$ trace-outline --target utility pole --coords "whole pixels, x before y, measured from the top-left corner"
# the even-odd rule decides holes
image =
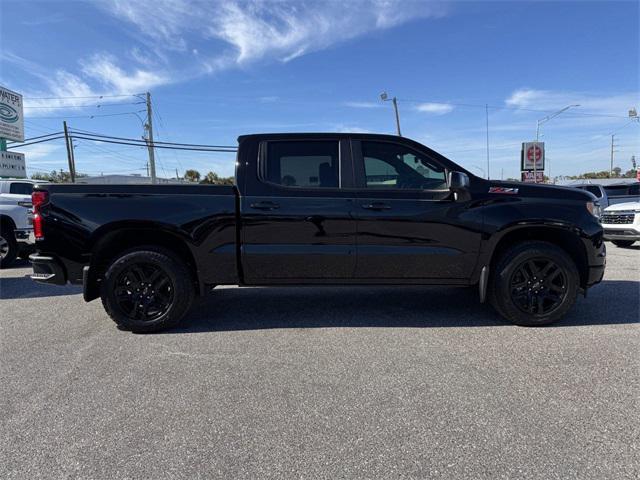
[[[65,138],[66,150],[67,148],[68,165],[72,183],[75,183],[75,169],[73,151],[73,146],[71,138],[69,137],[67,124],[66,121],[63,121],[63,125]]]
[[[152,115],[151,95],[148,91],[146,94],[147,122],[145,126],[148,132],[147,139],[149,156],[149,160],[151,181],[152,185],[157,183],[156,175],[153,132]]]
[[[488,104],[485,104],[486,122],[486,146],[487,168],[487,179],[490,179],[490,165],[489,144],[489,117]]]
[[[612,134],[611,137],[610,161],[610,169],[609,178],[613,178],[614,152],[617,150],[614,150],[615,146],[618,146],[614,144],[615,140],[615,134]]]

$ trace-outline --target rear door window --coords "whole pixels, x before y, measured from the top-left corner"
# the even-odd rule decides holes
[[[31,196],[33,188],[33,184],[26,182],[11,182],[9,193],[14,194],[27,195]]]
[[[266,181],[286,187],[319,188],[340,188],[340,165],[339,145],[338,141],[312,141],[276,141],[267,143],[266,154],[266,161],[264,165],[263,177]]]

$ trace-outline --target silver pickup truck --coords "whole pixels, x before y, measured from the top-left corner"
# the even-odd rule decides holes
[[[638,201],[640,198],[640,182],[628,183],[621,183],[614,183],[606,185],[602,185],[593,183],[573,184],[567,186],[569,186],[587,191],[595,195],[597,199],[601,211],[610,206],[615,204]]]
[[[26,179],[1,179],[0,184],[0,267],[5,268],[11,265],[17,256],[26,258],[33,250],[34,245],[33,230],[31,218],[31,210],[32,206],[31,197],[33,186],[36,182]]]

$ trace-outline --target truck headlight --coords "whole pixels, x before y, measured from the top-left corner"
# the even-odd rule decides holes
[[[590,214],[598,218],[600,213],[599,211],[599,207],[596,203],[589,201],[590,202],[586,202],[586,207]]]

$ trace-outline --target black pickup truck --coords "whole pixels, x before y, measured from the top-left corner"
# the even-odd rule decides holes
[[[478,178],[436,152],[407,138],[369,134],[263,134],[240,136],[236,168],[237,186],[182,185],[43,185],[34,187],[33,200],[37,253],[31,256],[34,280],[53,284],[82,283],[86,302],[101,297],[105,310],[120,327],[134,331],[153,331],[175,326],[186,315],[195,295],[203,295],[218,285],[343,285],[366,284],[478,286],[481,303],[487,299],[504,318],[519,325],[544,325],[559,319],[589,287],[601,281],[606,264],[602,229],[593,213],[595,196],[576,189],[485,180]]]

